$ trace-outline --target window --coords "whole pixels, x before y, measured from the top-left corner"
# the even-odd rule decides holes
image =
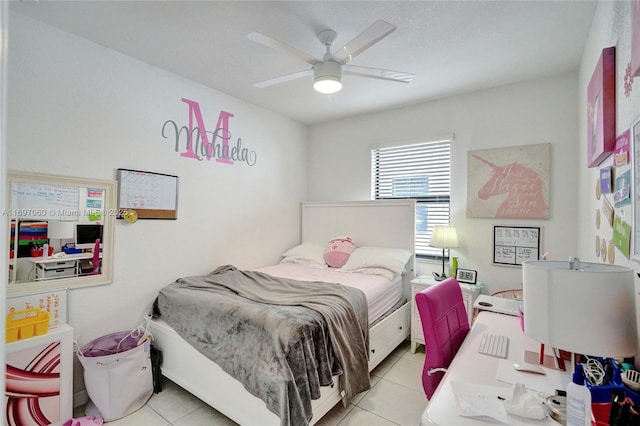
[[[450,143],[453,135],[447,137],[439,138],[426,142],[421,142],[405,145],[372,149],[372,199],[387,199],[408,198],[416,200],[416,255],[420,257],[433,258],[442,258],[442,249],[428,247],[434,225],[449,224],[450,210]]]

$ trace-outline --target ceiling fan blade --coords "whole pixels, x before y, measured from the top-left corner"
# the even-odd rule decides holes
[[[333,57],[338,62],[344,64],[352,60],[358,55],[388,35],[396,29],[396,27],[386,21],[378,20],[349,42],[342,48],[334,53]]]
[[[253,32],[245,36],[249,39],[265,46],[291,54],[304,61],[312,65],[320,61],[318,59],[310,55],[284,43],[280,42],[265,35],[257,32]]]
[[[415,76],[414,74],[396,71],[374,68],[350,65],[343,65],[343,74],[351,75],[370,78],[399,82],[408,83],[412,81]]]
[[[311,75],[313,75],[313,69],[306,70],[297,72],[285,75],[271,79],[256,83],[253,85],[259,88],[263,88],[271,86],[296,79]]]

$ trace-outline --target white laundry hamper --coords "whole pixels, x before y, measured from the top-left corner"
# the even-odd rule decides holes
[[[126,416],[141,408],[149,399],[153,392],[153,379],[151,361],[151,335],[138,330],[117,332],[97,338],[78,350],[78,358],[84,369],[84,382],[90,401],[85,410],[85,415],[103,418],[106,421],[112,421]]]

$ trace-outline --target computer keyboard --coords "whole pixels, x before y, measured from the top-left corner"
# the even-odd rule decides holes
[[[508,344],[509,341],[507,336],[487,333],[484,333],[481,340],[480,344],[478,348],[478,352],[484,354],[501,358],[507,358]]]

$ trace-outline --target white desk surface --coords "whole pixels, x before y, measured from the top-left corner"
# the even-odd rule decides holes
[[[29,261],[35,263],[50,263],[70,261],[89,259],[93,259],[93,253],[89,252],[83,253],[70,254],[58,257],[54,256],[42,257],[33,257],[25,258]],[[102,253],[100,253],[100,257],[102,257]]]
[[[522,307],[524,302],[516,300],[481,294],[474,302],[474,309],[485,310],[509,315],[519,316],[518,306]]]
[[[422,426],[434,424],[456,426],[486,424],[478,418],[459,416],[455,395],[452,390],[451,381],[472,384],[485,385],[504,387],[504,396],[511,396],[512,385],[496,379],[500,365],[504,367],[504,363],[523,363],[524,349],[539,351],[540,345],[536,342],[524,335],[520,328],[519,318],[512,316],[485,311],[481,311],[476,319],[470,332],[460,348],[422,416]],[[503,334],[509,337],[509,346],[506,360],[491,356],[478,353],[478,349],[483,333]],[[564,390],[571,378],[570,374],[544,368],[546,376],[535,375],[530,373],[513,372],[518,382],[526,383],[537,380],[553,380],[563,383],[564,387],[558,387]],[[531,420],[519,417],[509,416],[509,425],[559,425],[549,417],[544,420]]]

